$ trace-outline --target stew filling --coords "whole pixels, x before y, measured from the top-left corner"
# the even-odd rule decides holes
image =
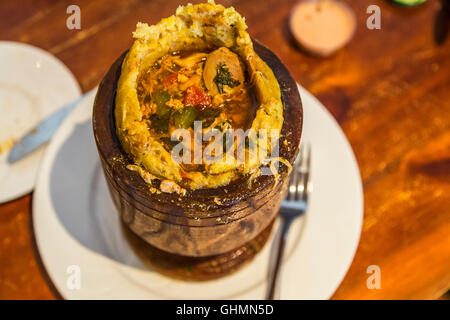
[[[137,92],[142,114],[148,125],[148,129],[153,137],[158,138],[168,152],[179,142],[171,139],[172,133],[177,129],[186,129],[191,131],[191,148],[194,142],[194,121],[201,121],[203,131],[214,129],[220,130],[223,134],[228,129],[241,129],[246,130],[251,127],[258,106],[250,85],[244,63],[242,63],[237,55],[227,48],[223,47],[209,53],[205,52],[174,52],[161,57],[149,68],[140,73],[137,83]],[[204,171],[204,165],[181,164],[184,171]],[[206,147],[208,143],[204,142],[202,148]]]

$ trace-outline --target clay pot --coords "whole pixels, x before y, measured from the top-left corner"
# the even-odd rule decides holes
[[[237,248],[253,239],[274,220],[282,200],[288,179],[288,168],[284,165],[280,165],[280,178],[276,184],[272,175],[259,176],[250,186],[245,176],[226,186],[217,188],[189,191],[182,197],[177,194],[159,193],[151,193],[148,186],[137,173],[125,168],[133,162],[123,150],[117,137],[114,118],[115,96],[122,63],[125,53],[113,64],[100,84],[95,100],[93,112],[93,129],[99,155],[111,196],[125,224],[144,241],[164,251],[181,255],[197,257],[221,254]],[[259,56],[271,67],[280,85],[284,104],[284,120],[280,142],[280,156],[292,163],[298,148],[301,136],[303,115],[301,102],[296,83],[280,60],[267,48],[255,40],[254,47]]]

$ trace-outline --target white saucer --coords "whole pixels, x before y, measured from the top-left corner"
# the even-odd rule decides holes
[[[66,66],[52,55],[36,47],[16,42],[0,41],[0,110],[1,114],[0,121],[0,149],[15,140],[19,139],[43,119],[58,109],[79,96],[81,92],[80,88],[75,78]],[[8,201],[28,193],[33,189],[44,148],[40,148],[27,157],[11,165],[7,161],[8,154],[7,150],[0,153],[0,203]]]
[[[267,245],[255,259],[236,273],[218,280],[197,283],[172,280],[146,268],[133,252],[124,238],[119,222],[119,218],[110,198],[100,165],[92,133],[91,120],[92,106],[95,93],[92,92],[63,123],[49,146],[41,167],[33,200],[33,221],[37,243],[44,264],[57,289],[66,299],[264,299],[266,289],[267,267],[272,245]],[[307,215],[296,223],[291,231],[282,276],[281,299],[328,299],[339,285],[351,263],[358,244],[363,215],[363,194],[358,168],[350,146],[340,128],[320,102],[302,88],[300,90],[304,107],[304,141],[310,141],[312,146],[312,178],[314,186]],[[72,265],[80,266],[80,290],[66,285],[71,276],[67,268]]]

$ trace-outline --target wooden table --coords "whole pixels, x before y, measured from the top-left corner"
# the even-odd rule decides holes
[[[318,97],[339,121],[353,148],[359,164],[364,186],[365,216],[359,247],[350,270],[334,296],[338,299],[416,299],[437,299],[450,288],[450,38],[441,47],[435,44],[433,38],[433,24],[440,5],[438,1],[431,0],[419,7],[407,8],[379,0],[348,1],[357,14],[357,31],[354,39],[347,47],[328,59],[311,57],[299,51],[293,43],[287,27],[287,17],[296,0],[270,0],[260,1],[227,0],[218,2],[233,6],[246,17],[250,34],[270,47],[288,67],[296,80]],[[111,63],[132,43],[131,33],[139,20],[152,24],[173,13],[180,1],[168,0],[142,1],[81,0],[75,1],[32,0],[18,1],[1,0],[0,9],[0,39],[26,42],[47,50],[63,61],[75,75],[84,91],[96,87]],[[41,264],[35,245],[31,220],[31,203],[32,194],[0,206],[0,299],[51,299],[60,297],[53,287]],[[81,7],[81,30],[67,30],[66,25],[66,7],[74,2]],[[381,7],[381,30],[367,30],[366,25],[366,7],[374,3]],[[381,269],[381,290],[369,290],[366,285],[367,276],[366,270],[369,265],[378,265]]]

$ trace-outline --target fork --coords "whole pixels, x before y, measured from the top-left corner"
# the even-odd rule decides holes
[[[311,149],[310,145],[307,143],[301,146],[294,162],[293,169],[290,177],[288,189],[286,197],[283,201],[279,212],[281,233],[278,239],[278,243],[276,255],[276,259],[273,263],[272,268],[269,268],[270,272],[269,277],[269,288],[267,296],[267,299],[274,300],[277,291],[279,293],[279,277],[281,262],[283,258],[285,246],[289,230],[291,225],[294,220],[302,216],[306,211],[307,207],[308,195],[310,191],[310,175]]]

